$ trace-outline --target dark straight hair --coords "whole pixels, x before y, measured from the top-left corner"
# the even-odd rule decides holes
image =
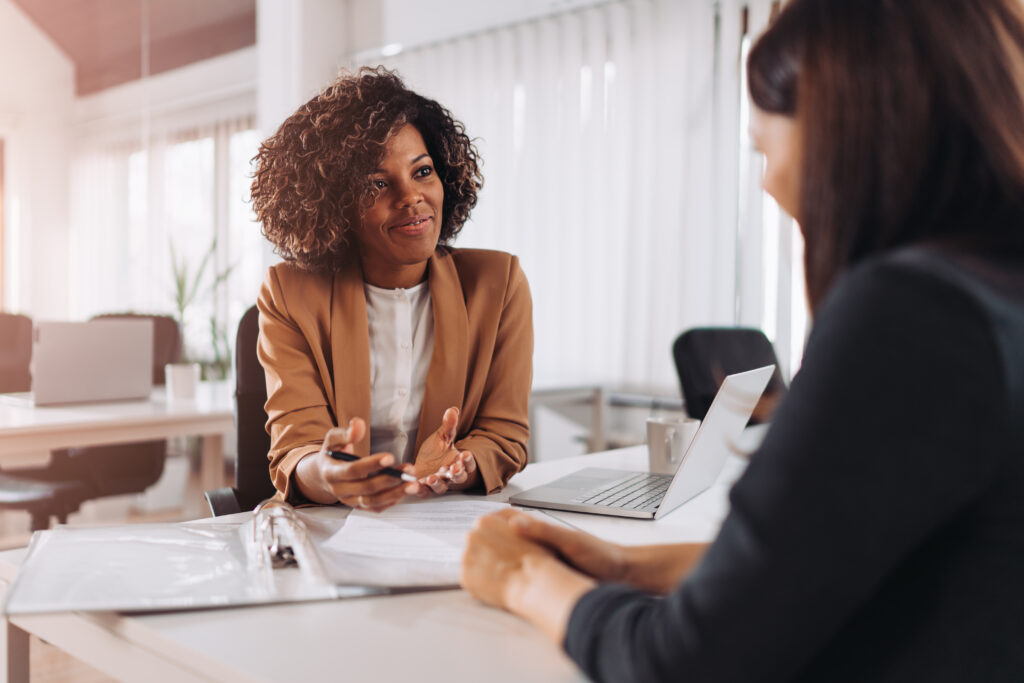
[[[1024,242],[1024,4],[1019,0],[791,0],[753,47],[748,58],[749,89],[754,104],[765,112],[796,116],[802,132],[803,152],[799,222],[805,237],[805,268],[810,306],[815,310],[838,274],[865,256],[912,242],[951,240],[965,243]]]

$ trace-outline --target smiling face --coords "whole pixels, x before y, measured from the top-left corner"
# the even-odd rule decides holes
[[[752,110],[750,129],[750,134],[755,146],[766,158],[764,175],[762,183],[763,189],[775,199],[781,208],[799,221],[797,213],[800,203],[800,175],[802,168],[802,146],[796,119],[790,116],[762,111],[755,106]]]
[[[364,211],[355,234],[365,281],[373,285],[391,289],[412,287],[424,279],[428,260],[437,246],[441,227],[444,189],[420,132],[411,124],[407,124],[388,141],[383,158],[369,179],[378,193],[375,199]]]

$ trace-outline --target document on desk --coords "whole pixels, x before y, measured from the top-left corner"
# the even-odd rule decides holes
[[[400,504],[379,513],[354,510],[347,518],[342,528],[317,544],[328,574],[335,583],[400,587],[457,586],[461,560],[466,538],[476,519],[486,514],[507,508],[507,504],[471,499],[441,498],[427,501]]]
[[[509,507],[505,504],[456,495],[397,505],[380,514],[333,506],[296,510],[283,503],[261,510],[245,523],[194,522],[179,524],[140,524],[95,528],[60,527],[35,533],[20,571],[6,595],[6,613],[19,614],[64,611],[155,611],[345,598],[409,590],[457,587],[465,538],[479,516]],[[271,552],[289,550],[299,567],[274,567]]]

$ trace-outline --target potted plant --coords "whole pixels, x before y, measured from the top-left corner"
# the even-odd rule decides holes
[[[182,362],[166,367],[168,396],[174,399],[193,398],[199,379],[222,379],[227,376],[227,371],[230,366],[230,350],[223,325],[218,323],[215,315],[210,316],[210,354],[194,353],[187,341],[188,337],[186,333],[189,308],[198,298],[215,295],[222,284],[226,282],[235,266],[231,265],[219,272],[211,272],[211,276],[206,277],[216,253],[217,241],[215,237],[194,271],[187,258],[178,255],[173,239],[169,240],[173,280],[173,294],[176,319],[182,332],[183,344]]]

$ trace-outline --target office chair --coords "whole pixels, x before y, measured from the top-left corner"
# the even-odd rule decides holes
[[[69,514],[77,511],[83,502],[97,498],[142,492],[158,480],[163,472],[167,448],[166,440],[54,450],[45,466],[7,470],[0,474],[0,509],[27,510],[30,514],[32,531],[48,528],[51,517],[56,517],[59,523],[66,523]],[[181,360],[182,338],[178,323],[168,316],[125,313],[101,315],[95,318],[146,318],[154,320],[154,349],[153,382],[158,385],[164,384],[164,364]]]
[[[759,424],[769,421],[777,403],[787,391],[772,344],[761,330],[752,328],[726,327],[691,328],[680,335],[673,344],[673,355],[684,399],[684,407],[691,418],[704,419],[725,376],[773,364],[776,369],[748,424]]]
[[[84,487],[75,483],[39,482],[19,477],[16,473],[0,472],[0,509],[28,510],[32,520],[32,529],[45,528],[48,524],[50,511],[55,510],[66,518],[66,514],[78,508],[75,502]],[[32,320],[27,316],[0,312],[0,393],[25,392],[31,390]]]
[[[19,477],[16,471],[9,473],[0,470],[0,509],[10,509],[28,511],[32,520],[32,529],[47,528],[50,513],[64,517],[77,508],[77,501],[85,487],[75,482],[54,482],[36,481]],[[28,392],[31,388],[32,320],[28,316],[0,312],[0,393]]]
[[[30,366],[32,349],[32,334],[33,324],[31,318],[23,315],[0,312],[0,393],[26,392],[30,390],[31,384]]]
[[[276,490],[270,478],[268,455],[270,448],[270,437],[266,430],[267,416],[265,410],[267,395],[265,373],[257,357],[258,323],[258,309],[253,305],[240,320],[236,338],[235,363],[236,388],[235,393],[237,449],[235,473],[235,487],[226,487],[204,492],[213,517],[252,510],[262,501],[274,495]]]

